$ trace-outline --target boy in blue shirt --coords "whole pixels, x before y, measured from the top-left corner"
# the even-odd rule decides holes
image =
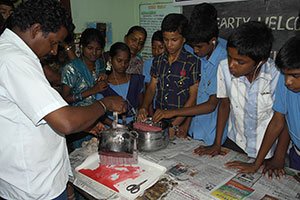
[[[262,144],[255,162],[251,163],[235,162],[228,166],[239,169],[240,172],[244,172],[252,173],[257,171],[263,163],[265,156],[275,141],[279,136],[279,142],[284,138],[284,147],[286,148],[280,151],[282,157],[284,158],[290,138],[282,134],[287,133],[282,131],[285,127],[285,120],[287,125],[289,134],[293,145],[289,153],[289,157],[290,167],[300,171],[300,116],[300,58],[299,54],[300,50],[300,36],[290,38],[283,46],[276,57],[276,64],[282,73],[280,76],[276,90],[276,98],[273,106],[274,114],[268,126]],[[274,171],[275,175],[279,176],[283,174],[284,159],[282,159],[279,165],[283,167],[278,170]],[[278,143],[277,149],[281,147]]]
[[[147,89],[149,82],[150,84],[151,77],[150,72],[153,60],[155,59],[153,58],[163,54],[165,51],[165,47],[163,39],[163,35],[161,30],[157,30],[159,31],[154,32],[151,39],[151,43],[152,55],[153,57],[150,58],[145,61],[143,67],[143,74],[145,77],[144,81],[145,83],[145,88]],[[154,109],[156,109],[151,105],[150,104],[148,112],[151,117],[154,113]]]
[[[190,25],[188,26],[192,26],[196,27],[197,25],[210,23],[214,20],[217,24],[218,23],[217,16],[218,14],[216,9],[213,5],[213,4],[208,3],[204,2],[206,3],[201,3],[197,5],[195,5],[191,14],[189,22]],[[224,46],[225,49],[226,47],[227,42],[225,39],[218,37],[217,40],[218,44]],[[184,47],[186,50],[192,53],[194,53],[194,51],[192,47],[188,44],[185,44]],[[199,33],[194,33],[189,31],[190,34],[200,35]],[[199,55],[197,56],[204,57],[200,55]]]
[[[152,36],[151,41],[152,57],[148,59],[144,62],[143,70],[143,74],[145,77],[145,83],[147,86],[150,82],[151,78],[150,72],[152,64],[154,57],[156,57],[164,53],[165,51],[165,47],[164,45],[162,32],[163,31],[159,30],[155,32],[154,32]]]
[[[184,108],[176,110],[158,110],[153,117],[156,122],[164,118],[171,118],[175,116],[194,116],[189,129],[189,135],[195,139],[204,141],[208,145],[213,144],[216,132],[217,108],[219,102],[216,96],[217,88],[217,69],[220,61],[227,58],[226,46],[219,42],[218,37],[219,30],[218,29],[217,21],[208,19],[204,21],[200,19],[195,21],[195,19],[189,23],[189,32],[187,36],[188,44],[193,47],[194,54],[201,59],[201,80],[198,88],[197,101],[197,105],[189,108]],[[223,136],[223,142],[226,140],[226,132]]]
[[[186,28],[188,24],[188,20],[181,14],[172,13],[168,15],[163,19],[161,27],[162,27],[163,37],[164,43],[166,47],[166,53],[154,58],[151,69],[151,80],[145,94],[144,101],[138,114],[138,120],[141,121],[147,117],[149,105],[151,104],[155,93],[156,95],[155,106],[156,108],[165,110],[177,108],[188,107],[194,105],[196,100],[200,66],[200,61],[193,55],[185,50],[183,46],[185,42]],[[181,117],[171,119],[173,127],[170,130],[170,136],[174,135],[178,127],[185,119]]]

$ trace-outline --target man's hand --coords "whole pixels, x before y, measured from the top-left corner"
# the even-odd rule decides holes
[[[137,121],[140,122],[145,121],[146,117],[147,119],[148,113],[147,109],[143,108],[142,108],[140,109],[139,110],[137,116]]]
[[[209,146],[200,146],[194,150],[194,153],[200,155],[208,155],[215,156],[221,154],[221,146],[219,145],[214,145],[216,144]]]
[[[268,176],[269,178],[273,178],[274,175],[276,178],[280,178],[284,176],[285,174],[284,165],[284,161],[278,161],[276,158],[272,157],[271,159],[265,160],[264,164],[263,173],[264,174]]]
[[[101,100],[104,104],[106,107],[106,109],[112,112],[118,112],[118,114],[126,112],[127,108],[127,105],[125,101],[122,97],[118,96],[109,96],[102,99]]]
[[[239,161],[231,161],[233,162],[229,162],[225,164],[226,167],[234,169],[237,169],[239,173],[253,173],[257,172],[260,167],[261,166],[259,166],[254,163],[247,163]]]
[[[163,119],[168,119],[174,117],[172,110],[163,110],[157,109],[153,116],[153,120],[154,122],[158,122]]]

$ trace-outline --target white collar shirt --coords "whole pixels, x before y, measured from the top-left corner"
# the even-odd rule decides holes
[[[1,129],[0,140],[0,196],[6,199],[53,199],[62,193],[66,187],[68,177],[71,172],[66,144],[65,137],[55,132],[43,119],[48,114],[67,105],[60,95],[51,87],[44,74],[39,59],[26,43],[13,32],[6,28],[0,38],[0,125]]]
[[[258,77],[251,83],[248,80],[245,76],[235,77],[229,71],[227,58],[226,60],[221,61],[218,69],[217,78],[217,98],[229,98],[230,102],[230,111],[228,123],[228,137],[232,140],[251,157],[256,157],[260,148],[266,129],[273,115],[273,110],[272,108],[275,97],[275,90],[279,76],[279,72],[276,67],[274,61],[270,59],[264,64],[261,67]],[[265,158],[270,158],[274,153],[274,146],[269,152]]]

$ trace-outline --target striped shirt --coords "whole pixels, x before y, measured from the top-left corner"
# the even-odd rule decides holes
[[[169,109],[182,108],[188,99],[189,97],[189,88],[197,82],[199,78],[199,73],[201,64],[200,60],[183,48],[182,49],[177,59],[177,60],[170,65],[168,61],[168,55],[164,54],[155,58],[152,65],[150,75],[158,79],[156,90],[156,95],[157,93],[155,104],[156,108],[168,110]]]
[[[251,157],[256,157],[260,148],[266,129],[272,117],[274,112],[272,108],[275,97],[275,90],[279,76],[279,72],[276,67],[274,61],[270,59],[261,67],[258,77],[251,84],[245,76],[235,77],[230,74],[227,59],[224,59],[219,66],[217,76],[217,98],[229,98],[230,102],[230,112],[228,124],[228,137],[232,140]],[[273,155],[274,148],[272,148],[266,157],[269,158]]]

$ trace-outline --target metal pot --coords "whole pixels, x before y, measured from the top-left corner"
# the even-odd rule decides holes
[[[138,133],[134,131],[129,131],[127,127],[119,124],[113,128],[108,129],[101,132],[98,137],[99,137],[99,152],[113,152],[118,153],[120,152],[132,154],[136,147],[137,140],[138,136]]]
[[[154,123],[152,122],[152,118],[146,118],[148,119],[144,122],[153,126],[158,126],[163,130],[159,131],[142,131],[138,129],[134,129],[133,127],[133,123],[130,124],[130,127],[137,132],[138,132],[138,150],[141,151],[156,151],[165,148],[169,143],[169,135],[168,131],[169,125],[168,123],[163,121],[158,123]]]

